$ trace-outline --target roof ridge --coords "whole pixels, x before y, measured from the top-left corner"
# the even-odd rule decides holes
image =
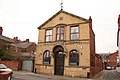
[[[22,48],[26,48],[35,43],[32,42],[28,42],[30,43],[26,42],[22,43],[23,42],[19,43],[16,43],[17,46]]]
[[[12,42],[15,42],[13,39],[6,36],[0,35],[1,36],[10,40],[12,40]]]

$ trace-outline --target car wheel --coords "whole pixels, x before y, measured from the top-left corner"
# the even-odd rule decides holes
[[[8,80],[11,80],[11,77],[8,77]]]

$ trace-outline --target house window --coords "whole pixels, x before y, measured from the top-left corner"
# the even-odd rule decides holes
[[[50,51],[48,50],[47,49],[44,53],[44,57],[43,60],[44,58],[43,63],[46,64],[50,64]]]
[[[46,30],[46,42],[52,41],[52,30]]]
[[[71,29],[71,40],[78,40],[79,38],[79,27],[77,26],[72,26]]]
[[[79,65],[79,55],[77,50],[72,50],[71,52],[70,50],[69,59],[69,65],[73,65],[74,66]]]
[[[61,26],[57,28],[57,40],[64,40],[64,28],[65,27]]]

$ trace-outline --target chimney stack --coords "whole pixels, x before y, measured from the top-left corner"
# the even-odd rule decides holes
[[[3,29],[0,25],[0,35],[2,35]]]
[[[29,42],[29,39],[26,39],[26,42]]]
[[[21,42],[25,43],[23,42],[28,42],[29,44],[30,40],[28,39],[25,40]]]
[[[92,19],[90,15],[89,20],[89,25],[92,29]]]
[[[119,14],[118,21],[118,28],[120,28],[120,16]]]
[[[18,37],[14,37],[13,39],[16,43],[17,42],[19,41],[18,38]]]

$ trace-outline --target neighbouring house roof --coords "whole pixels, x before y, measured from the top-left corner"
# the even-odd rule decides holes
[[[97,54],[95,54],[96,57],[101,58],[102,58],[101,55]]]
[[[33,44],[36,44],[33,42],[21,42],[17,43],[9,43],[5,45],[8,45],[13,46],[21,48],[26,48]]]
[[[99,53],[100,56],[105,59],[106,58],[111,57],[109,56],[114,55],[118,56],[118,51],[117,51],[113,53]]]
[[[41,25],[37,28],[40,29],[41,27],[45,25],[54,18],[61,13],[64,13],[71,16],[79,19],[85,21],[90,21],[86,19],[73,14],[62,10],[59,11],[54,15]]]
[[[0,35],[0,39],[10,42],[14,43],[15,41],[12,39],[2,35]]]
[[[13,43],[7,43],[9,44],[5,44],[8,45],[13,46],[17,47],[18,46]]]
[[[102,56],[101,57],[105,59],[105,58],[109,57],[110,54],[108,53],[103,53],[98,55]]]
[[[22,43],[18,43],[14,44],[18,46],[16,47],[25,48],[26,48],[33,44],[36,44],[33,42],[23,42],[25,43],[20,42]]]

